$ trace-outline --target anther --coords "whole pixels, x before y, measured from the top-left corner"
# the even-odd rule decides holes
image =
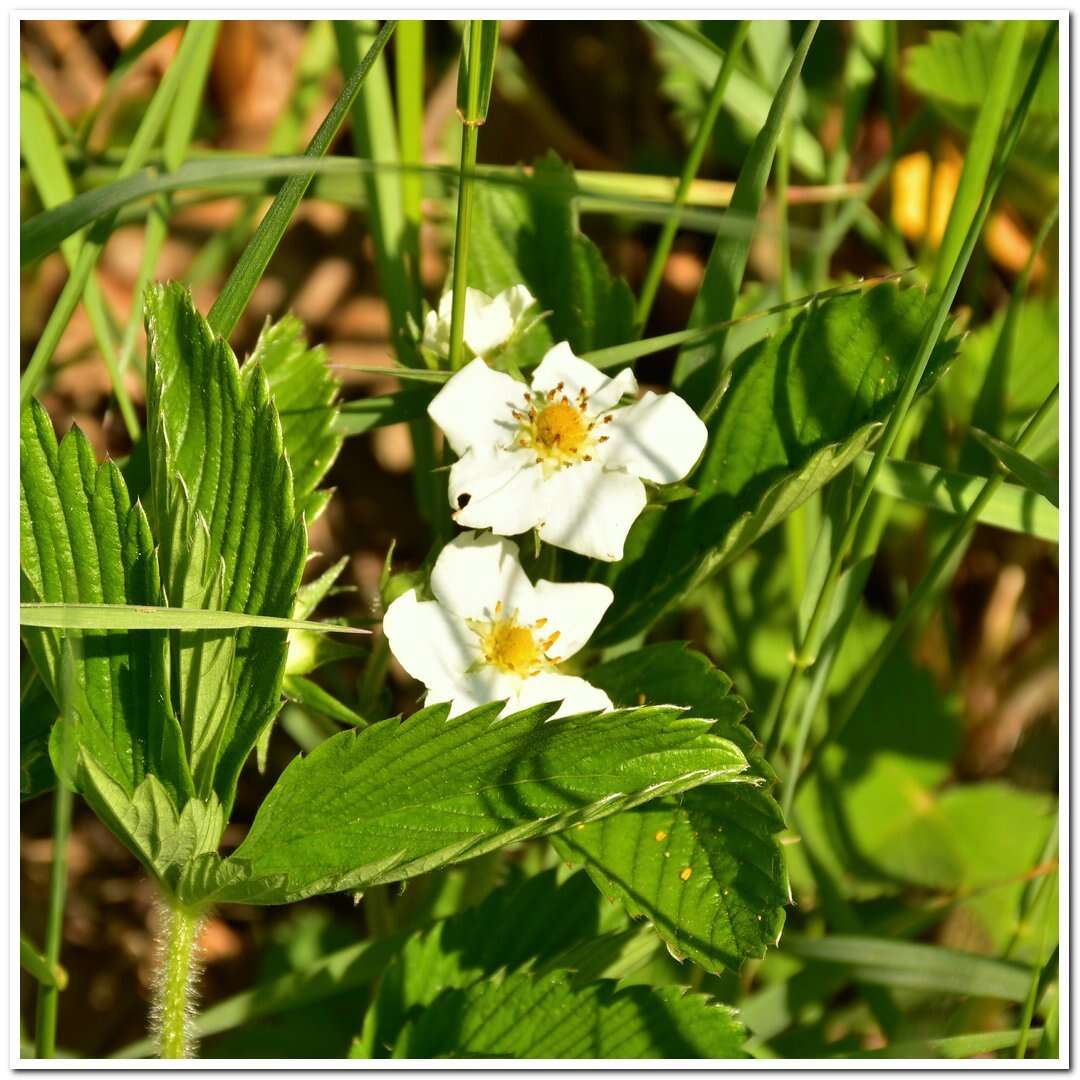
[[[614,417],[610,414],[604,415],[603,422],[606,423],[611,423]]]

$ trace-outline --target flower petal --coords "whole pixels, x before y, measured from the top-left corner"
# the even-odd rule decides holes
[[[480,358],[472,361],[449,379],[428,406],[428,414],[442,430],[454,452],[461,457],[472,446],[489,447],[510,445],[519,428],[511,413],[525,405],[524,395],[527,387],[507,374],[493,370]]]
[[[437,694],[433,691],[425,698],[425,704],[430,705],[445,701],[452,702],[448,718],[454,718],[478,706],[495,701],[510,701],[517,692],[519,680],[515,677],[501,672],[489,666],[484,666],[462,676],[459,682],[448,691]],[[505,707],[499,715],[505,715],[509,710]]]
[[[491,527],[495,533],[502,535],[516,535],[534,527],[542,516],[543,506],[540,493],[543,477],[542,469],[536,463],[532,452],[522,449],[508,451],[472,448],[451,467],[448,489],[454,519],[458,524],[472,528]]]
[[[392,653],[409,674],[425,684],[431,692],[436,694],[448,691],[460,682],[465,672],[480,655],[479,641],[461,619],[436,602],[417,600],[416,590],[409,590],[390,604],[384,616],[383,627]],[[434,700],[447,700],[448,694]]]
[[[578,652],[587,642],[615,597],[608,586],[600,583],[555,583],[541,579],[534,587],[532,603],[532,621],[538,618],[547,619],[540,634],[546,636],[558,633],[558,638],[549,651],[549,656],[566,659]]]
[[[566,341],[551,347],[532,374],[532,386],[534,390],[546,393],[556,387],[560,382],[564,384],[563,393],[573,400],[582,388],[589,394],[589,414],[596,416],[613,408],[624,395],[637,393],[637,383],[631,369],[626,368],[613,378],[575,355]]]
[[[522,682],[516,696],[509,701],[503,715],[536,705],[556,701],[563,702],[554,717],[612,709],[612,702],[605,692],[593,686],[583,678],[550,672],[543,672]]]
[[[608,468],[622,468],[634,475],[659,484],[672,483],[682,479],[690,472],[704,449],[708,435],[706,426],[683,399],[674,393],[658,395],[648,390],[638,402],[614,412],[605,432],[609,440],[599,452]]]
[[[442,549],[435,563],[431,576],[431,587],[437,601],[460,619],[494,619],[496,604],[500,602],[507,613],[531,606],[533,587],[519,564],[517,545],[507,539],[488,533],[465,532],[459,535]]]
[[[631,526],[646,504],[646,493],[641,481],[628,473],[604,470],[596,461],[564,468],[545,483],[545,517],[538,528],[541,539],[556,546],[608,562],[622,559],[625,539]]]

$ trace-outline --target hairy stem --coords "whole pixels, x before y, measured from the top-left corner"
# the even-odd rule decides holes
[[[198,972],[196,946],[203,915],[202,911],[167,902],[163,912],[163,926],[153,1014],[160,1057],[164,1059],[182,1059],[194,1055],[194,1042],[192,1024],[194,1017],[193,995]]]

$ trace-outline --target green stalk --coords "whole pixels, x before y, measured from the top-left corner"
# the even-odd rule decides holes
[[[1053,23],[1044,36],[1020,101],[1012,117],[998,161],[989,179],[945,289],[938,294],[934,314],[925,327],[915,359],[907,373],[898,398],[877,446],[854,508],[830,565],[805,632],[795,651],[794,660],[781,692],[774,697],[765,725],[782,742],[789,708],[803,671],[815,662],[825,621],[830,611],[842,566],[850,549],[884,463],[891,451],[913,401],[924,372],[941,333],[964,272],[1015,147],[1040,77],[1056,38],[1057,24]]]
[[[40,383],[58,344],[80,300],[110,232],[115,211],[97,222],[84,242],[59,298],[49,318],[20,382],[20,408],[25,407]],[[131,176],[141,168],[161,130],[193,56],[197,54],[206,35],[216,33],[216,22],[192,22],[188,26],[174,59],[150,101],[118,172],[117,179],[122,180]]]
[[[198,935],[202,920],[202,911],[169,904],[163,912],[165,921],[160,967],[154,1008],[157,1027],[159,1057],[163,1059],[185,1059],[194,1054],[193,1025],[194,1021],[193,992],[197,973],[196,952]]]
[[[44,959],[51,970],[59,969],[67,875],[67,847],[73,808],[73,792],[62,782],[58,782],[54,795],[52,836],[53,854],[50,875],[44,950]],[[38,989],[35,1054],[39,1058],[51,1058],[55,1055],[59,986],[41,984]]]
[[[208,321],[215,333],[228,338],[247,304],[314,176],[314,171],[291,177],[281,188],[241,256],[208,314]],[[358,64],[309,144],[304,156],[311,159],[321,158],[326,154],[358,95],[368,74],[394,30],[396,22],[386,21],[362,61]]]
[[[909,626],[943,582],[954,573],[962,553],[962,545],[977,522],[980,514],[1005,480],[1005,472],[999,467],[982,487],[964,515],[956,524],[939,550],[931,566],[914,590],[892,624],[886,636],[862,669],[841,710],[830,727],[829,738],[835,738],[848,722],[886,660]],[[1056,385],[1025,427],[1015,445],[1016,451],[1021,452],[1036,438],[1043,423],[1057,406],[1059,389]]]
[[[933,293],[943,287],[948,273],[959,253],[965,231],[969,226],[975,212],[979,196],[991,166],[1009,102],[1027,26],[1025,20],[1004,20],[992,68],[993,74],[965,152],[963,168],[943,238],[939,250],[930,289]]]
[[[183,163],[193,137],[216,40],[216,32],[206,36],[191,62],[188,80],[178,94],[165,129],[163,141],[163,164],[168,171],[174,171]],[[133,291],[131,308],[125,329],[117,365],[121,373],[129,368],[134,355],[138,331],[143,321],[145,291],[155,274],[158,258],[166,237],[173,199],[169,194],[162,194],[155,202],[148,217],[144,233],[144,248],[139,270]]]
[[[789,301],[791,294],[791,259],[788,200],[788,190],[790,174],[790,125],[785,122],[777,148],[776,167],[776,197],[778,228],[777,240],[779,252],[779,295],[781,303]]]
[[[635,316],[636,328],[639,336],[647,322],[678,227],[682,209],[686,204],[691,188],[712,135],[729,81],[740,55],[750,27],[749,20],[739,22],[707,102],[702,118],[687,156],[672,204],[672,213],[665,221],[650,262],[638,301]]]
[[[463,127],[459,174],[459,183],[452,284],[453,295],[449,347],[449,360],[452,371],[460,368],[464,361],[463,338],[473,177],[476,164],[479,128],[486,120],[485,96],[489,100],[498,36],[496,26],[493,42],[485,31],[485,21],[473,19],[469,21],[463,37],[459,83],[459,114]],[[490,50],[490,64],[484,54]],[[484,83],[487,74],[486,91]]]
[[[415,285],[414,296],[420,296],[420,234],[422,223],[423,173],[410,166],[421,166],[423,161],[424,54],[424,24],[422,20],[402,20],[399,25],[396,37],[396,78],[399,148],[404,171],[401,176],[401,198],[405,224],[405,233],[402,246],[408,261],[407,269]]]

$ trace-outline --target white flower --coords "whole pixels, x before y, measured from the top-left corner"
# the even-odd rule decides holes
[[[475,356],[485,356],[506,343],[514,334],[527,310],[537,302],[523,284],[505,289],[492,298],[478,289],[466,288],[463,334],[464,342]],[[444,294],[440,301],[438,311],[430,311],[425,319],[421,346],[443,356],[448,355],[453,296],[451,291]]]
[[[534,586],[521,568],[515,543],[490,534],[463,533],[442,549],[431,573],[431,587],[435,601],[419,601],[413,589],[394,600],[385,613],[383,628],[393,653],[407,672],[427,686],[426,704],[450,701],[452,717],[483,703],[508,699],[503,715],[546,702],[562,701],[557,716],[612,708],[609,697],[582,678],[558,674],[556,665],[583,648],[614,597],[609,587],[596,583],[553,583],[542,579]]]
[[[533,374],[531,388],[476,359],[451,377],[427,409],[459,458],[449,473],[449,496],[457,523],[472,528],[490,527],[500,535],[515,535],[536,527],[545,542],[608,562],[621,559],[627,533],[647,502],[643,479],[662,485],[683,479],[693,467],[706,444],[707,428],[678,395],[647,392],[635,403],[617,409],[622,397],[638,391],[634,374],[627,368],[613,378],[574,355],[566,341],[551,348]]]

